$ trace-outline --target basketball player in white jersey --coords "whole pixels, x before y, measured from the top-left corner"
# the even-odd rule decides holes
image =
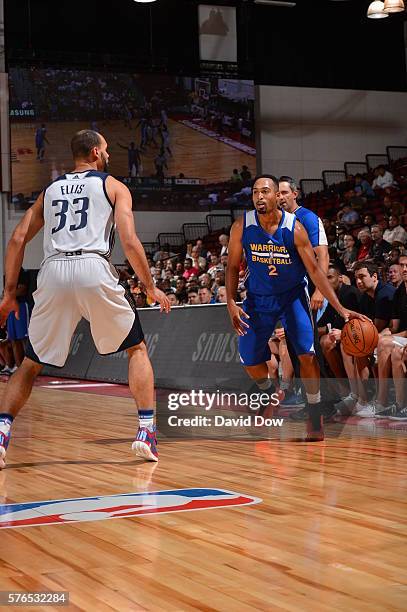
[[[0,304],[0,326],[4,324],[9,312],[17,312],[16,287],[26,245],[44,226],[44,257],[38,277],[38,289],[33,295],[34,307],[30,324],[27,354],[18,370],[10,379],[0,405],[0,469],[5,468],[5,457],[13,421],[31,393],[32,387],[44,364],[62,367],[66,361],[73,332],[82,317],[89,321],[92,335],[99,354],[109,354],[126,350],[129,358],[129,387],[138,405],[139,429],[132,447],[137,455],[151,461],[158,461],[154,417],[154,392],[153,373],[137,313],[118,281],[118,275],[109,261],[116,224],[126,257],[144,285],[150,298],[161,305],[161,311],[169,312],[170,304],[167,296],[154,285],[143,248],[135,232],[131,194],[126,186],[105,172],[109,156],[106,142],[102,135],[92,130],[82,130],[74,135],[71,144],[75,165],[74,170],[58,178],[45,189],[15,229],[7,247],[5,267],[6,274],[4,296]]]

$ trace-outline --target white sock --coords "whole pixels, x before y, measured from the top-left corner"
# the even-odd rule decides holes
[[[321,395],[320,390],[318,393],[314,394],[309,394],[307,391],[306,395],[308,403],[312,405],[313,404],[317,404],[321,402]]]

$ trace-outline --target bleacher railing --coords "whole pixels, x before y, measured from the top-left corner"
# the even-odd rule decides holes
[[[387,146],[386,148],[388,159],[389,157],[390,162],[394,162],[399,160],[402,159],[407,158],[407,146]]]
[[[218,215],[212,214],[214,215],[206,215],[206,219],[210,232],[213,232],[221,230],[227,230],[231,225],[233,220],[231,214],[216,214]]]
[[[328,188],[341,183],[346,180],[346,175],[344,171],[332,170],[326,170],[322,171],[323,181],[326,188]]]
[[[366,160],[369,170],[372,170],[378,166],[381,165],[387,166],[389,163],[389,159],[387,154],[367,154],[366,156]]]
[[[354,176],[356,174],[366,174],[368,171],[368,167],[367,162],[345,162],[344,166],[346,175],[348,176],[350,175]]]
[[[312,193],[316,193],[324,190],[324,183],[322,179],[300,179],[300,187],[303,195],[307,195]]]
[[[182,230],[184,237],[185,241],[192,241],[196,240],[200,238],[201,239],[208,234],[209,230],[207,223],[186,223],[182,225]]]

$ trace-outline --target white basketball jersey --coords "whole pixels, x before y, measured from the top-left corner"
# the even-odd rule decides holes
[[[106,257],[110,256],[114,241],[114,209],[108,198],[105,184],[108,174],[92,170],[66,174],[58,178],[46,188],[44,195],[44,239],[43,243],[45,259],[60,253],[89,252],[94,252]]]

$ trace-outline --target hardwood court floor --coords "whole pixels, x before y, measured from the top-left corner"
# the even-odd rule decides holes
[[[36,123],[11,123],[11,145],[13,153],[17,155],[17,160],[12,165],[13,193],[31,194],[32,191],[39,191],[53,179],[72,169],[72,159],[70,153],[70,140],[76,131],[91,127],[85,122],[50,122],[46,124],[50,145],[46,145],[45,158],[43,162],[36,161],[35,138]],[[229,179],[234,168],[240,169],[243,165],[247,165],[254,176],[256,167],[255,157],[204,135],[175,121],[169,120],[169,127],[173,157],[168,159],[168,170],[164,170],[166,176],[178,176],[181,172],[187,177],[201,178],[207,181],[225,181]],[[122,121],[111,121],[106,123],[100,122],[97,127],[105,137],[109,145],[110,160],[109,171],[114,175],[128,175],[127,151],[119,147],[118,143],[127,146],[133,139],[138,145],[140,141],[140,130],[134,127],[138,124],[134,121],[132,130],[124,126]],[[154,160],[157,155],[158,149],[151,145],[142,157],[143,171],[141,176],[150,176],[155,174]]]
[[[407,453],[406,430],[346,426],[335,438],[335,424],[326,426],[330,437],[323,443],[307,444],[292,440],[302,433],[303,425],[290,424],[287,438],[256,442],[186,441],[161,441],[159,462],[156,466],[138,461],[129,451],[135,427],[134,405],[131,399],[37,387],[15,426],[13,439],[8,454],[8,468],[0,473],[0,500],[7,503],[198,487],[220,488],[259,497],[264,501],[256,505],[67,524],[0,530],[0,591],[70,590],[70,610],[236,611],[399,611],[407,609],[406,552],[407,514],[405,510],[407,475]]]

